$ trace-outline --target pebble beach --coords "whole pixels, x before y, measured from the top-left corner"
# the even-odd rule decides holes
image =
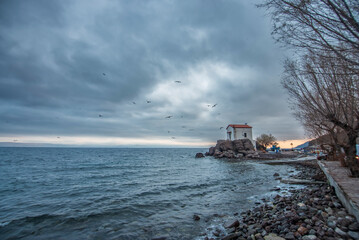
[[[309,181],[305,188],[290,190],[290,194],[285,196],[280,193],[280,189],[276,189],[279,193],[273,197],[262,199],[264,201],[254,208],[243,212],[239,214],[233,213],[236,219],[230,222],[224,224],[222,229],[214,229],[202,238],[206,240],[222,239],[227,240],[235,239],[244,240],[292,240],[297,239],[307,240],[326,239],[331,240],[346,239],[359,239],[359,224],[355,218],[347,212],[338,199],[330,185],[328,185],[325,176],[317,164],[315,160],[291,163],[299,172],[290,177]],[[276,178],[280,179],[280,175],[274,174]]]

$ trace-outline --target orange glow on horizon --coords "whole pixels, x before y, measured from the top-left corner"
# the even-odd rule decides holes
[[[295,147],[304,143],[311,140],[312,139],[298,139],[294,140],[290,140],[280,141],[276,141],[278,142],[280,147],[283,148],[293,148],[291,147],[295,148]],[[290,144],[293,143],[293,145]]]

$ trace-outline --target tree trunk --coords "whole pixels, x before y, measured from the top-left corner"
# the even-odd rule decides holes
[[[359,162],[356,158],[356,141],[357,135],[352,133],[347,133],[348,137],[348,146],[344,149],[346,154],[346,162],[351,172],[353,178],[354,177],[359,177]]]

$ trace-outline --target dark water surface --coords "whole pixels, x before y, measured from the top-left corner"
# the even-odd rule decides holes
[[[210,157],[194,159],[195,152],[204,152],[206,149],[114,149],[38,148],[0,148],[0,239],[149,239],[165,235],[169,239],[195,239],[211,224],[216,221],[216,214],[232,214],[252,207],[256,198],[259,199],[278,183],[272,175],[276,172],[286,176],[291,168],[287,166],[271,166],[248,161],[237,161],[221,160]],[[193,214],[201,215],[201,221],[192,221]]]

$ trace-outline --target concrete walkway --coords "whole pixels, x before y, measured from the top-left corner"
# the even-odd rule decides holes
[[[339,161],[318,161],[318,164],[327,177],[328,180],[331,186],[334,187],[336,194],[342,203],[348,211],[348,212],[356,217],[357,221],[359,221],[359,178],[350,178],[349,176],[350,172],[348,168],[341,167]]]

